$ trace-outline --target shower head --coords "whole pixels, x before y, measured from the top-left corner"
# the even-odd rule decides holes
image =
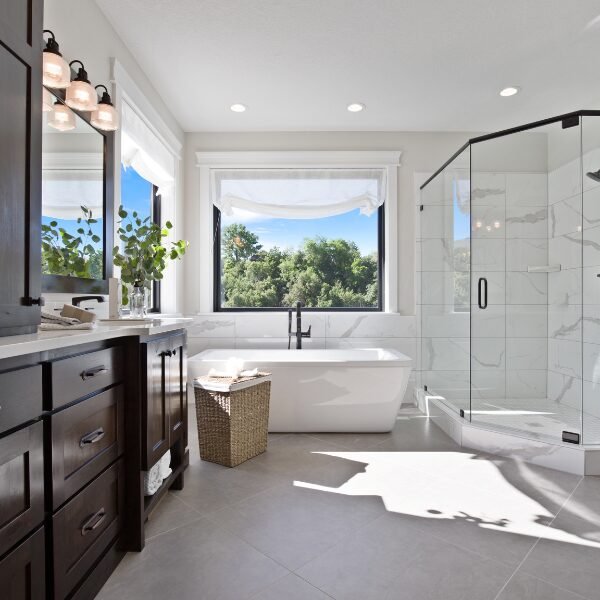
[[[587,172],[586,175],[593,180],[600,183],[600,170],[593,172]]]

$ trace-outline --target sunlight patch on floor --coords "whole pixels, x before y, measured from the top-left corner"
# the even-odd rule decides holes
[[[294,481],[295,486],[324,492],[353,496],[378,496],[382,498],[387,511],[422,518],[471,522],[483,529],[600,548],[600,543],[548,525],[554,516],[543,503],[545,497],[553,507],[565,497],[558,485],[523,465],[514,473],[520,481],[512,483],[493,462],[469,453],[449,452],[348,452],[315,452],[325,455],[365,464],[365,469],[338,487],[330,487],[302,481]],[[600,514],[582,506],[581,516],[592,523],[600,522]],[[534,488],[540,501],[531,497],[517,486]]]

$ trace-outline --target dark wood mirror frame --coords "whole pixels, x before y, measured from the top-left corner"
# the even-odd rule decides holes
[[[115,137],[114,132],[101,131],[93,126],[90,121],[90,113],[73,111],[79,117],[104,138],[104,146],[103,169],[104,173],[103,188],[103,272],[104,278],[101,280],[59,275],[42,274],[42,293],[91,293],[108,294],[108,279],[113,273],[114,214],[115,151]],[[64,104],[65,95],[64,91],[46,88],[57,100]]]

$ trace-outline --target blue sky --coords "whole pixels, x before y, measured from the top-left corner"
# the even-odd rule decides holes
[[[142,219],[151,214],[152,198],[152,184],[143,178],[132,168],[125,169],[122,165],[121,172],[121,203],[127,212],[136,211]]]
[[[232,223],[243,223],[254,233],[259,237],[261,243],[266,250],[276,246],[282,249],[291,248],[296,249],[301,246],[305,238],[312,238],[320,236],[330,239],[344,239],[355,242],[363,255],[377,251],[377,213],[370,216],[361,215],[358,209],[341,215],[317,219],[296,219],[254,218],[245,220],[241,218],[222,216],[222,228]]]

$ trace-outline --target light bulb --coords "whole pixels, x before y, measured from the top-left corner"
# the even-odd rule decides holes
[[[73,112],[66,106],[57,101],[54,105],[52,112],[48,113],[48,117],[47,124],[51,127],[59,131],[66,131],[74,129],[76,127],[75,116]]]
[[[106,131],[116,131],[119,127],[119,116],[116,110],[112,105],[100,102],[98,105],[97,109],[92,113],[90,123],[97,128]]]
[[[70,72],[69,67],[65,60],[59,55],[49,52],[43,52],[43,85],[57,89],[64,89],[69,87],[70,83]]]
[[[70,107],[79,111],[94,111],[97,107],[97,95],[95,90],[88,81],[78,80],[71,81],[71,86],[67,89],[65,103]]]

